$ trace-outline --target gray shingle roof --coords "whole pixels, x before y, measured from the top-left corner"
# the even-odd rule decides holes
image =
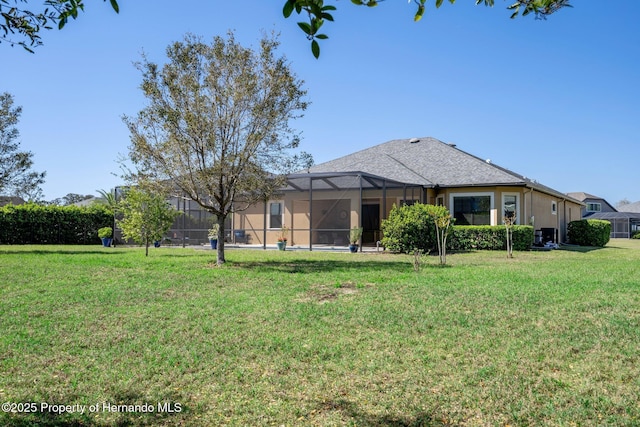
[[[633,203],[622,206],[618,208],[619,213],[620,212],[627,212],[640,213],[640,201]]]
[[[327,162],[313,166],[309,172],[361,171],[374,174],[398,181],[419,184],[426,186],[442,186],[506,185],[523,184],[530,181],[522,176],[465,152],[451,145],[430,137],[424,137],[413,143],[408,139],[397,139]]]

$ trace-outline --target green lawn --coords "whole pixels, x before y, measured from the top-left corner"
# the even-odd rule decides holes
[[[0,426],[257,425],[346,425],[369,426],[640,425],[640,241],[617,240],[600,250],[515,253],[515,259],[507,259],[504,252],[450,254],[446,268],[437,267],[437,257],[426,257],[420,272],[413,272],[413,257],[400,255],[228,250],[226,266],[215,267],[213,251],[153,247],[147,259],[142,249],[65,246],[0,246],[0,402],[14,402],[13,409],[36,413],[0,413]],[[54,415],[44,405],[85,405],[85,413]],[[108,405],[140,405],[135,413]]]

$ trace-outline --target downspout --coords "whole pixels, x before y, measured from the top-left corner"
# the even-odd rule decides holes
[[[309,180],[309,250],[312,251],[312,241],[313,233],[312,229],[313,221],[313,211],[312,207],[313,197],[312,187],[313,179],[310,175]]]
[[[268,201],[266,197],[265,196],[264,202],[263,223],[263,250],[266,250],[267,227],[267,205]]]
[[[359,175],[359,202],[358,223],[358,227],[362,229],[362,208],[363,194],[362,179],[362,175]],[[361,253],[362,251],[362,237],[360,237],[359,247],[360,251]]]

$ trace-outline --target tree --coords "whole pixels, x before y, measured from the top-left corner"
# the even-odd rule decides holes
[[[503,218],[503,222],[505,226],[506,241],[507,257],[509,258],[513,258],[513,228],[516,223],[516,216],[515,211],[505,211],[505,214]]]
[[[115,212],[117,209],[117,201],[116,194],[117,188],[112,191],[102,190],[97,190],[103,200],[98,200],[97,203],[105,204],[110,211]]]
[[[209,46],[191,34],[167,48],[168,63],[161,67],[145,58],[137,65],[143,76],[142,89],[149,105],[136,116],[123,118],[131,133],[130,157],[135,170],[130,175],[134,180],[141,177],[169,185],[175,195],[193,200],[216,217],[219,228],[217,252],[217,264],[225,263],[224,250],[225,220],[229,214],[242,210],[253,204],[266,201],[275,190],[284,184],[284,175],[311,163],[307,153],[297,155],[292,152],[299,144],[299,135],[289,127],[289,121],[301,116],[308,105],[303,99],[307,92],[301,89],[302,83],[291,70],[285,58],[275,55],[279,43],[275,37],[262,37],[259,52],[240,46],[230,31],[226,40],[218,35]]]
[[[620,200],[615,204],[615,208],[617,209],[622,207],[623,206],[630,204],[631,204],[631,201],[625,197],[626,198],[624,198]]]
[[[452,218],[447,209],[442,206],[437,206],[432,210],[432,214],[435,225],[437,245],[439,255],[440,265],[446,265],[446,245],[448,233],[450,229]]]
[[[308,15],[308,21],[298,22],[300,28],[311,42],[311,49],[314,56],[318,59],[320,52],[320,48],[317,40],[328,39],[327,35],[319,32],[325,21],[335,21],[331,13],[337,9],[334,5],[325,5],[324,0],[286,0],[283,9],[283,15],[288,19],[294,11],[298,14],[304,14]],[[525,16],[533,12],[537,18],[544,19],[564,7],[572,7],[569,0],[517,0],[506,8],[512,11],[511,18],[517,17],[520,13]],[[412,0],[417,7],[414,17],[414,21],[420,21],[426,9],[426,0]],[[374,7],[384,0],[350,0],[354,4],[362,6]],[[476,0],[476,4],[482,4],[492,7],[496,0]],[[436,0],[435,5],[437,9],[442,5],[443,0]],[[448,0],[452,5],[456,0]]]
[[[79,202],[90,199],[94,197],[93,195],[84,195],[73,193],[69,193],[63,197],[52,200],[49,204],[54,205],[67,206],[72,205]]]
[[[84,11],[84,0],[47,0],[43,1],[44,10],[35,11],[17,7],[23,3],[28,3],[28,0],[0,0],[0,15],[4,22],[0,22],[0,43],[7,42],[12,46],[17,44],[33,54],[31,47],[36,47],[42,45],[40,34],[40,29],[52,29],[51,25],[57,25],[59,29],[63,28],[70,18],[76,19],[79,11]],[[118,0],[109,0],[111,6],[115,12],[119,12]],[[23,40],[16,41],[12,39],[16,35]]]
[[[36,200],[42,196],[40,185],[44,183],[45,172],[40,173],[32,171],[33,161],[33,153],[26,151],[19,151],[19,143],[15,141],[20,136],[17,127],[22,108],[13,106],[14,101],[12,95],[3,92],[0,96],[0,194],[23,197],[32,200]]]
[[[136,243],[145,245],[145,255],[148,256],[148,249],[151,242],[160,241],[170,228],[174,220],[180,213],[167,203],[166,198],[161,195],[148,190],[137,188],[132,188],[126,193],[126,197],[119,202],[118,209],[123,215],[123,219],[117,221],[118,225],[121,229],[125,239],[133,239]]]

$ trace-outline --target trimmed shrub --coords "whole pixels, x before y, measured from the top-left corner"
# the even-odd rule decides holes
[[[46,206],[34,204],[25,204],[23,205],[10,205],[0,208],[0,244],[96,244],[101,242],[96,232],[100,228],[113,225],[113,214],[103,205],[93,205],[88,207],[66,206]]]
[[[640,231],[637,231],[633,232],[633,233],[631,237],[633,239],[640,239]]]
[[[450,235],[448,247],[452,250],[506,250],[506,226],[454,226]],[[532,243],[534,238],[534,232],[533,227],[529,226],[515,225],[513,228],[513,249],[521,251],[530,249]]]
[[[448,211],[445,207],[425,204],[416,203],[414,205],[398,207],[394,205],[391,211],[388,219],[383,220],[381,228],[383,236],[381,241],[382,245],[393,252],[410,253],[417,249],[427,253],[435,249],[437,246],[434,217],[442,215],[448,215]]]
[[[605,220],[591,219],[582,219],[584,220],[573,221],[568,224],[568,238],[571,243],[582,246],[587,246],[604,247],[610,239],[611,227],[611,223]]]

